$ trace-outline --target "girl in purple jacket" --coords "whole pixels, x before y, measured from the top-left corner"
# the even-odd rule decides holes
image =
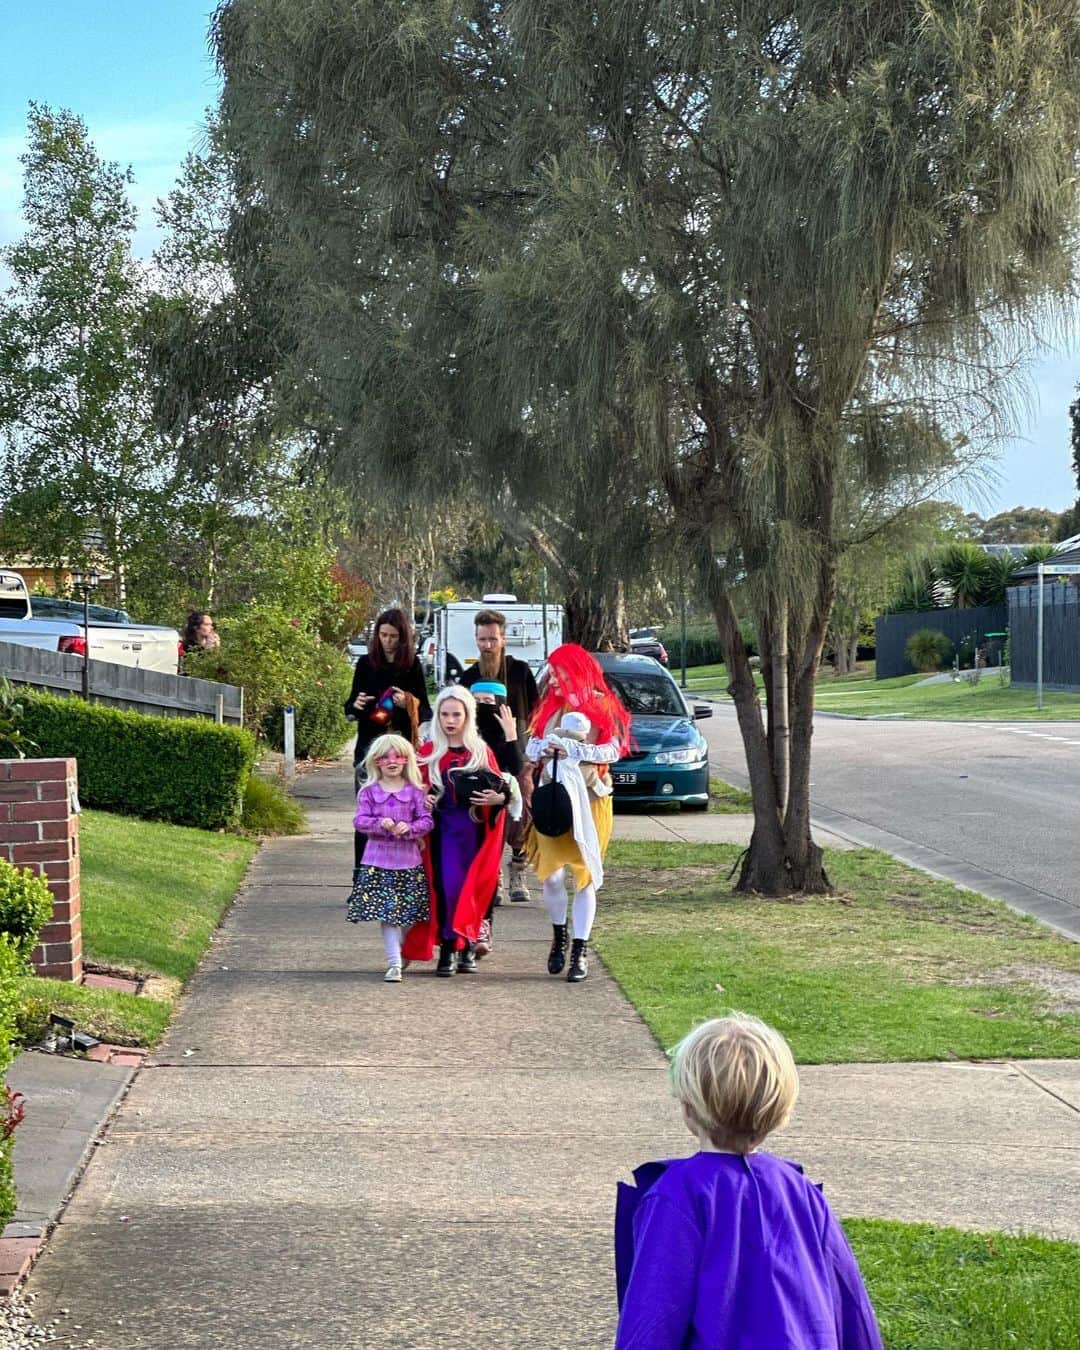
[[[381,925],[387,962],[385,982],[401,982],[403,965],[401,952],[402,930],[429,918],[429,889],[418,842],[433,829],[433,817],[426,798],[414,750],[407,740],[394,733],[375,738],[368,750],[364,764],[366,782],[358,794],[354,828],[368,838],[347,907],[347,918],[352,922],[378,921]]]
[[[738,1013],[697,1026],[674,1050],[672,1087],[701,1149],[689,1158],[646,1164],[635,1171],[636,1188],[620,1184],[616,1216],[616,1268],[620,1315],[615,1350],[882,1350],[880,1334],[855,1258],[819,1187],[806,1180],[799,1165],[757,1150],[768,1135],[786,1123],[798,1095],[798,1076],[789,1047],[781,1035],[756,1018]]]

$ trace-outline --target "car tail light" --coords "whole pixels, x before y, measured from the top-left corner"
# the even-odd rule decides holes
[[[183,640],[179,640],[177,644],[177,653],[178,667],[182,662],[185,653]]]
[[[57,652],[82,656],[86,656],[86,639],[82,636],[61,636],[58,641]]]
[[[659,643],[660,660],[665,663],[668,661],[668,653],[662,643]]]

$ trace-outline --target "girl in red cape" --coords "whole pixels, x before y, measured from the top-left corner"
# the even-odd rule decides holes
[[[548,973],[558,976],[567,964],[568,904],[564,875],[569,868],[574,884],[573,935],[567,981],[583,981],[588,975],[586,952],[596,908],[596,890],[601,878],[593,878],[583,854],[593,848],[601,864],[612,833],[613,813],[608,766],[624,756],[631,744],[629,714],[608,686],[594,657],[577,644],[565,643],[550,654],[540,700],[533,714],[526,757],[534,763],[545,764],[557,756],[597,766],[596,786],[589,791],[588,812],[591,816],[590,849],[582,849],[573,829],[554,838],[531,829],[526,847],[529,859],[543,885],[543,894],[554,931],[547,964]],[[583,715],[589,728],[585,741],[577,744],[557,736],[562,717],[571,712]]]
[[[475,943],[498,877],[502,857],[506,807],[512,794],[509,785],[473,794],[465,801],[458,800],[453,784],[453,771],[499,770],[494,755],[477,732],[475,700],[467,688],[448,685],[436,698],[430,740],[421,746],[418,759],[433,810],[434,826],[425,860],[431,896],[430,918],[411,927],[404,937],[403,956],[410,960],[430,960],[438,943],[440,952],[436,974],[445,976],[476,971]]]

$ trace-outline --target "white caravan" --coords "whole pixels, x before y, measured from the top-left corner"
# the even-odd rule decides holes
[[[437,688],[460,681],[462,676],[478,659],[475,637],[475,617],[480,611],[494,609],[506,616],[506,647],[508,654],[529,664],[536,675],[546,662],[548,653],[563,642],[563,609],[561,605],[518,602],[514,595],[494,594],[477,601],[453,602],[434,610],[432,631],[422,642],[420,654],[425,671],[432,675]]]

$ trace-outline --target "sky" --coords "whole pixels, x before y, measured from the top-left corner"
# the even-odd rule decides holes
[[[24,147],[27,109],[31,100],[81,115],[99,154],[133,171],[131,197],[140,215],[134,252],[147,258],[158,240],[152,206],[172,188],[185,154],[200,143],[206,110],[216,100],[217,78],[208,47],[208,22],[214,6],[209,0],[0,0],[0,247],[20,235],[21,154]],[[1071,344],[1030,353],[1027,400],[1014,414],[1015,435],[1003,443],[996,465],[980,487],[970,489],[961,504],[985,516],[1019,505],[1065,509],[1078,496],[1071,466],[1069,407],[1080,379],[1080,322]]]

